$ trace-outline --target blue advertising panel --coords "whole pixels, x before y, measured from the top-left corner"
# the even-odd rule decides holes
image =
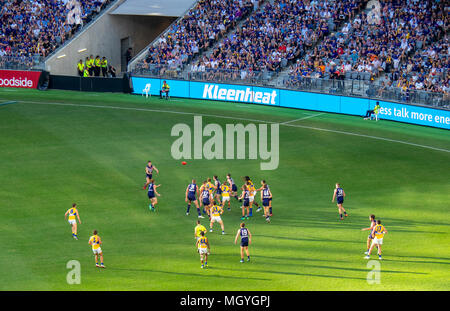
[[[187,81],[166,79],[170,89],[170,95],[176,97],[237,102],[253,104],[260,104],[319,111],[364,116],[367,110],[373,108],[377,100],[325,94],[253,86]],[[383,101],[379,101],[381,107],[379,115],[380,119],[390,120],[441,128],[450,129],[450,111]],[[147,83],[151,84],[150,95],[159,95],[162,83],[162,79],[132,77],[133,94],[142,94]]]
[[[422,125],[429,126],[438,127],[446,129],[450,129],[450,111],[417,106],[400,104],[389,102],[379,101],[381,109],[379,115],[381,119],[391,120]],[[371,100],[370,108],[373,108],[375,104],[376,100]]]

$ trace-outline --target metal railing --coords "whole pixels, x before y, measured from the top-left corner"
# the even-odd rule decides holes
[[[36,54],[32,56],[14,55],[6,55],[0,56],[0,69],[21,70],[37,69],[42,62],[43,58],[40,54]]]
[[[262,71],[236,70],[218,69],[206,68],[200,71],[192,67],[187,70],[182,70],[176,66],[150,64],[143,67],[137,67],[132,71],[132,75],[152,78],[173,79],[191,81],[213,82],[218,83],[241,84],[270,87],[310,92],[375,99],[391,101],[410,104],[420,105],[450,110],[450,94],[411,89],[407,89],[385,85],[380,82],[374,82],[366,75],[356,75],[352,78],[315,78],[294,76],[288,73],[282,73],[275,71],[270,71],[266,70]]]

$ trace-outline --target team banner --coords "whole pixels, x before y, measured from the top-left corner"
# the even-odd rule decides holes
[[[8,70],[0,70],[0,87],[24,88],[37,88],[41,72],[42,71],[30,71]]]
[[[166,79],[170,89],[170,96],[197,99],[214,100],[276,106],[317,111],[346,114],[360,116],[364,116],[368,110],[373,109],[377,100],[372,99],[307,92],[254,86],[191,81],[173,80]],[[380,119],[409,123],[446,129],[450,129],[450,111],[419,106],[390,102],[379,100],[380,108],[379,115]],[[133,94],[142,94],[147,84],[151,85],[149,95],[158,95],[164,80],[155,78],[132,77]]]

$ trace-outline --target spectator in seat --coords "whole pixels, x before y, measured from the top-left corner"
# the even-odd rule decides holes
[[[377,101],[375,106],[373,110],[367,110],[366,114],[364,118],[364,120],[370,119],[372,114],[378,115],[376,114],[378,114],[381,107],[380,106],[378,101]]]
[[[163,83],[162,88],[160,91],[160,99],[164,98],[163,97],[163,94],[165,94],[166,101],[168,99],[169,95],[170,87],[164,79]]]

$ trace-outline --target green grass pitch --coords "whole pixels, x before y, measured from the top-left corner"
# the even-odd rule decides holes
[[[448,290],[450,277],[450,136],[448,131],[386,121],[370,122],[354,116],[327,114],[313,116],[316,112],[243,104],[179,99],[163,100],[132,95],[49,91],[26,91],[15,89],[0,89],[0,270],[0,290],[321,290]],[[233,199],[232,211],[223,213],[226,235],[222,236],[216,223],[214,233],[208,233],[212,249],[208,269],[200,269],[200,261],[194,245],[193,230],[196,219],[195,207],[189,216],[185,215],[184,191],[192,176],[200,180],[216,174],[223,179],[228,172],[236,178],[249,174],[256,183],[266,178],[274,195],[272,223],[267,224],[258,212],[246,222],[253,234],[250,263],[239,263],[239,247],[232,243],[240,222],[239,204]],[[178,123],[193,124],[193,115],[205,115],[203,123],[247,123],[244,119],[279,122],[303,119],[280,126],[280,162],[277,170],[260,171],[260,160],[189,160],[185,167],[171,157],[170,149],[175,138],[170,136],[172,126]],[[366,277],[371,270],[364,259],[367,232],[360,229],[369,226],[368,216],[373,212],[390,231],[385,237],[379,284],[369,284]],[[145,163],[150,158],[161,172],[156,177],[161,195],[156,213],[149,212],[147,194],[142,189]],[[94,228],[102,238],[106,269],[96,269],[88,240]],[[335,182],[340,182],[347,194],[344,206],[351,216],[340,222],[336,205],[330,202]],[[82,223],[79,227],[79,241],[74,240],[64,214],[74,201],[78,204]],[[77,259],[81,264],[81,285],[68,285],[66,263]]]

